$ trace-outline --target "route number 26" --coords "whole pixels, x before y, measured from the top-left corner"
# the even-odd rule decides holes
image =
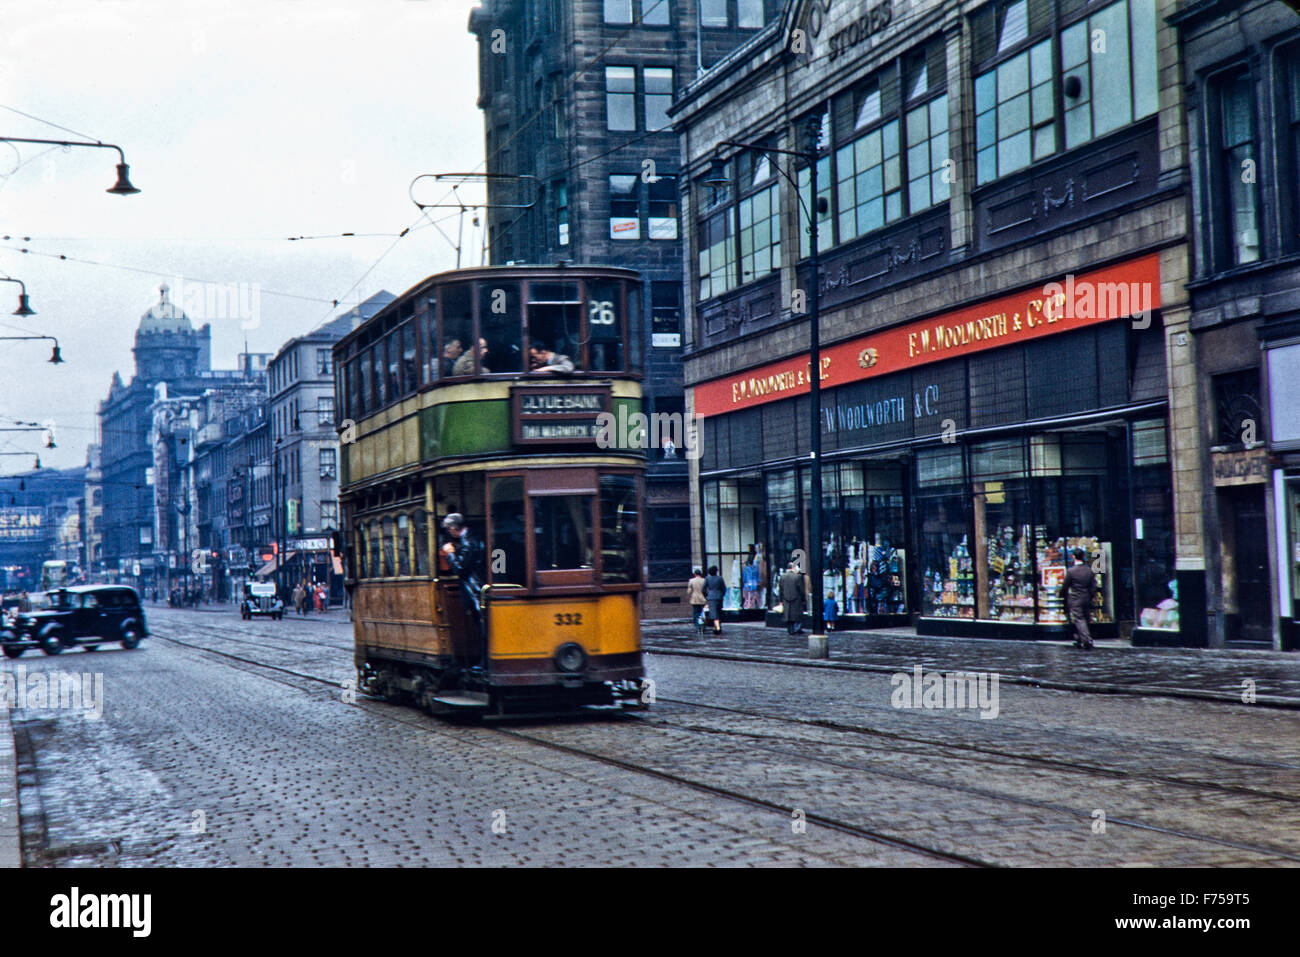
[[[596,325],[613,325],[616,319],[613,301],[603,300],[592,300],[589,304],[589,324]]]
[[[555,613],[554,617],[556,626],[577,626],[582,624],[582,617],[581,613]]]

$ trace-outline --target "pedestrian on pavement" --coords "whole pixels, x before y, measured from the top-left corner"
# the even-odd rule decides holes
[[[795,561],[791,561],[779,581],[779,590],[783,608],[783,614],[788,633],[792,636],[802,633],[802,617],[807,599],[804,577]]]
[[[327,597],[323,583],[318,583],[315,590],[315,605],[317,613],[323,613],[326,609],[327,601]]]
[[[688,580],[687,591],[688,602],[692,607],[693,624],[697,632],[702,633],[703,626],[701,617],[707,605],[707,599],[705,593],[705,577],[702,569],[696,568],[693,572],[692,577]]]
[[[292,596],[292,602],[298,615],[301,617],[303,614],[304,590],[302,584],[298,583],[295,587]]]
[[[704,589],[713,626],[713,632],[716,636],[721,634],[721,616],[722,604],[726,591],[726,582],[720,574],[718,566],[714,565],[709,567],[707,576],[704,583]]]
[[[1095,595],[1098,589],[1096,577],[1091,567],[1087,562],[1085,552],[1080,548],[1075,548],[1072,553],[1075,561],[1066,571],[1066,581],[1064,586],[1068,617],[1074,632],[1074,646],[1090,650],[1094,644],[1089,629],[1089,620]]]
[[[823,603],[823,618],[827,631],[831,632],[835,630],[835,625],[839,612],[838,605],[833,592],[828,592]]]

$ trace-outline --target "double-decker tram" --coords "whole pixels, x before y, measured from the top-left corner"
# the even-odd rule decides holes
[[[636,272],[618,268],[509,266],[458,270],[429,277],[389,304],[334,345],[335,382],[341,422],[341,500],[353,615],[359,690],[430,710],[485,709],[494,714],[561,710],[594,703],[641,707],[643,670],[638,607],[644,567],[640,529],[644,452],[608,427],[641,411],[639,281]]]

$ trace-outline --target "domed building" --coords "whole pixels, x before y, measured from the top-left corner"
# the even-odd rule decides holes
[[[154,451],[150,446],[151,408],[157,396],[198,396],[215,386],[211,366],[211,327],[206,323],[196,330],[188,315],[169,298],[170,289],[165,283],[159,287],[159,299],[140,318],[133,346],[135,373],[128,384],[114,371],[107,398],[100,403],[99,412],[102,440],[103,521],[102,526],[102,569],[90,569],[138,586],[152,579],[155,562],[155,504],[148,471],[154,464]]]

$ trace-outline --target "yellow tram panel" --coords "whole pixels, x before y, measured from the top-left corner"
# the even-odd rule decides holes
[[[571,642],[581,644],[592,656],[638,651],[640,647],[636,597],[633,593],[517,601],[493,597],[489,614],[489,654],[495,658],[550,658],[559,646]]]

